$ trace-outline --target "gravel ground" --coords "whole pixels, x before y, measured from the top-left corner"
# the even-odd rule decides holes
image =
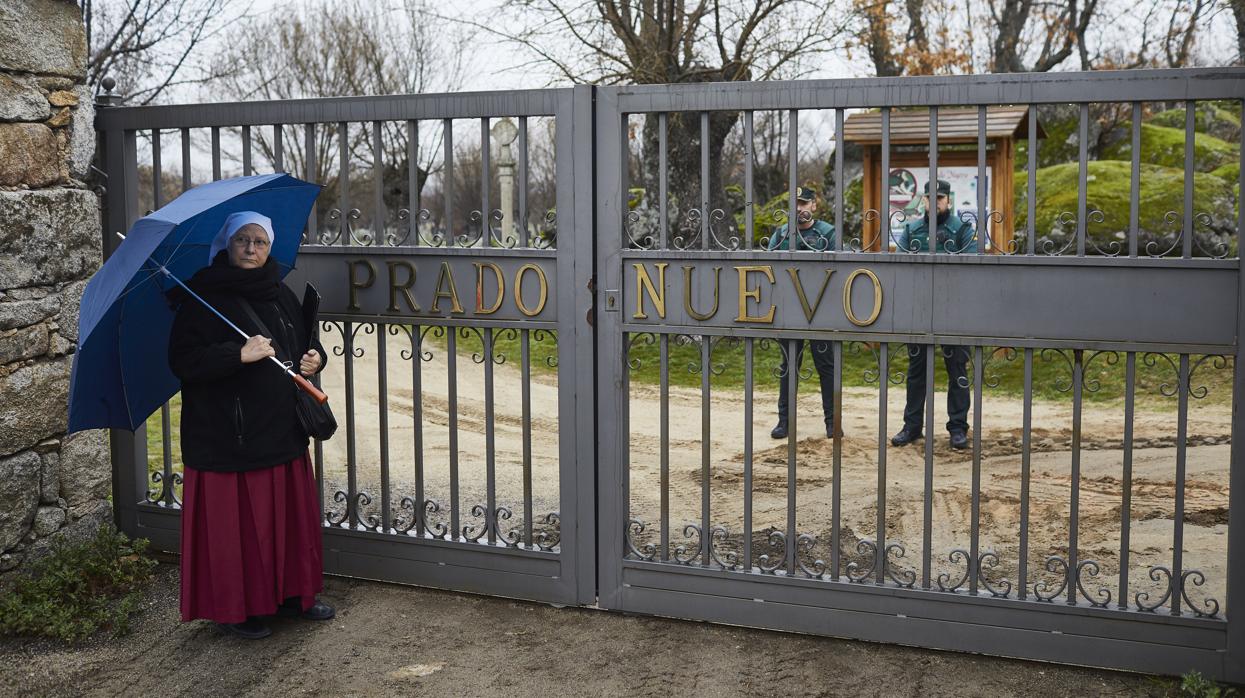
[[[0,694],[8,696],[69,695],[207,695],[668,696],[784,695],[789,696],[1163,696],[1174,690],[1173,681],[1154,677],[619,614],[330,577],[322,598],[338,607],[338,618],[325,623],[275,619],[271,638],[260,641],[237,640],[205,622],[179,623],[176,565],[163,563],[131,633],[119,638],[100,636],[79,646],[8,638],[0,640]]]

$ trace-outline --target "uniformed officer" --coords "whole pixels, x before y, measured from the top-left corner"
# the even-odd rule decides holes
[[[817,192],[809,187],[800,187],[797,191],[797,230],[801,239],[795,249],[804,250],[825,251],[833,248],[835,241],[835,229],[830,223],[816,218],[817,204]],[[831,342],[826,341],[810,340],[814,365],[819,375],[827,438],[833,437],[833,380],[834,366]],[[786,438],[788,434],[788,384],[785,377],[788,365],[785,353],[780,366],[779,394],[778,411],[778,422],[771,432],[771,437],[777,439]],[[773,232],[767,242],[766,250],[790,250],[791,246],[790,226],[785,224]],[[800,342],[796,358],[797,371],[802,362],[804,353],[804,342]]]
[[[947,425],[952,449],[963,449],[967,447],[967,417],[970,401],[966,370],[969,354],[965,347],[944,344],[941,348],[948,376]],[[921,437],[925,404],[926,382],[926,354],[922,345],[909,345],[909,363],[906,380],[907,393],[903,429],[892,437],[891,443],[896,446],[903,446]],[[946,253],[977,253],[976,237],[972,227],[951,212],[949,203],[950,183],[939,179],[936,186],[937,230],[935,237],[936,251]],[[898,242],[900,250],[923,251],[929,250],[928,217],[923,215],[919,220],[905,223]],[[928,211],[930,186],[926,187],[925,206]]]

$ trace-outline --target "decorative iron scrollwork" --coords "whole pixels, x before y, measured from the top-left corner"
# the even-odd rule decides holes
[[[896,570],[895,566],[890,559],[890,553],[894,551],[896,560],[905,558],[906,552],[905,547],[898,543],[890,543],[884,548],[883,563],[884,574],[897,585],[906,588],[912,588],[916,580],[916,573],[911,570]]]
[[[1068,579],[1067,575],[1068,569],[1068,562],[1061,557],[1056,555],[1047,556],[1044,567],[1047,571],[1059,575],[1060,585],[1052,591],[1049,583],[1044,580],[1040,580],[1034,584],[1033,589],[1034,596],[1039,601],[1050,602],[1066,591]]]
[[[818,540],[813,534],[798,534],[795,553],[798,569],[810,578],[822,579],[827,571],[826,562],[812,554]],[[808,553],[813,560],[810,568],[800,557],[800,552]]]
[[[349,497],[347,493],[341,490],[337,490],[333,496],[333,501],[343,505],[340,516],[335,515],[334,511],[328,510],[324,511],[325,521],[332,526],[342,526],[349,517]]]
[[[1218,355],[1208,354],[1203,356],[1194,362],[1190,367],[1188,375],[1188,395],[1195,399],[1204,399],[1209,393],[1209,387],[1205,385],[1194,386],[1193,381],[1194,377],[1198,370],[1207,360],[1211,360],[1211,367],[1216,370],[1225,370],[1228,365],[1228,358],[1222,355]]]
[[[957,547],[948,553],[948,561],[955,565],[961,562],[965,565],[963,575],[956,581],[951,583],[951,573],[944,572],[939,574],[936,581],[940,591],[957,592],[968,580],[972,570],[974,561],[968,551]]]
[[[1007,598],[1012,591],[1012,583],[1006,579],[1000,579],[997,587],[993,585],[983,571],[988,568],[993,569],[999,566],[999,556],[993,551],[987,550],[979,554],[977,566],[979,583],[984,588],[995,598]]]
[[[728,550],[719,555],[718,544],[729,541],[730,535],[727,529],[722,526],[715,526],[711,528],[708,542],[711,559],[725,570],[734,571],[741,568],[739,554],[735,551]]]
[[[434,522],[429,519],[429,514],[436,514],[442,511],[441,505],[437,502],[428,498],[423,504],[425,529],[432,537],[444,540],[448,538],[450,531],[448,525],[443,522]]]
[[[490,527],[488,511],[484,505],[476,504],[471,507],[470,511],[472,516],[484,519],[484,523],[478,526],[478,531],[476,531],[477,526],[474,524],[464,524],[461,529],[462,538],[469,542],[477,542],[483,537]]]
[[[1089,369],[1094,361],[1100,356],[1105,356],[1104,360],[1108,366],[1113,366],[1119,363],[1119,353],[1111,350],[1101,350],[1093,352],[1083,363],[1082,370],[1082,386],[1086,392],[1095,393],[1099,391],[1101,387],[1100,381],[1095,377],[1090,374]]]
[[[1204,617],[1213,618],[1218,616],[1220,606],[1217,600],[1210,598],[1203,599],[1202,604],[1206,611],[1201,610],[1188,595],[1188,581],[1192,578],[1194,586],[1202,586],[1205,582],[1205,576],[1200,570],[1192,569],[1183,572],[1181,576],[1181,597],[1197,617]]]
[[[1151,566],[1148,572],[1148,577],[1155,582],[1163,582],[1164,593],[1158,600],[1151,604],[1146,602],[1150,599],[1150,593],[1146,591],[1139,591],[1134,596],[1134,601],[1138,611],[1152,612],[1169,601],[1173,592],[1173,576],[1171,570],[1163,566]]]
[[[546,515],[542,520],[547,526],[551,526],[553,528],[543,530],[537,535],[536,544],[539,550],[549,552],[554,551],[558,546],[560,542],[560,517],[558,513],[554,512]]]
[[[1157,240],[1151,240],[1147,242],[1145,249],[1148,256],[1155,258],[1165,257],[1179,247],[1186,232],[1180,222],[1181,214],[1175,211],[1167,211],[1163,217],[1164,222],[1168,228],[1179,224],[1180,228],[1172,240],[1170,246],[1160,252],[1157,251],[1160,247]]]
[[[786,536],[784,532],[775,529],[770,532],[767,537],[768,546],[772,549],[782,549],[782,554],[776,560],[768,553],[761,554],[758,558],[758,567],[762,573],[773,573],[782,566],[786,561]]]
[[[687,546],[682,544],[676,546],[673,552],[673,559],[680,564],[689,564],[699,557],[702,549],[705,544],[703,533],[698,525],[689,523],[683,527],[682,532],[684,539],[691,539],[694,533],[695,535],[696,545],[694,550],[689,554]]]
[[[1097,593],[1092,595],[1087,591],[1083,577],[1083,573],[1087,571],[1089,577],[1097,577],[1100,571],[1100,566],[1096,561],[1087,559],[1079,562],[1076,567],[1075,581],[1077,589],[1093,607],[1107,608],[1113,598],[1110,591],[1104,587],[1100,587]]]
[[[863,568],[855,561],[849,562],[844,570],[849,581],[857,583],[865,582],[873,573],[877,564],[877,545],[873,540],[863,539],[857,542],[856,549],[857,553],[867,558],[868,566]]]
[[[643,522],[637,519],[630,519],[625,528],[625,542],[627,549],[627,555],[635,559],[646,561],[652,561],[656,558],[657,549],[655,545],[651,543],[645,543],[642,549],[638,547],[635,542],[635,537],[645,532],[647,526]]]

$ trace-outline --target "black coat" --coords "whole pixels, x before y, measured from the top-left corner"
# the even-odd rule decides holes
[[[169,365],[182,384],[181,447],[184,464],[201,471],[237,472],[261,469],[286,462],[307,452],[309,441],[295,414],[296,384],[269,359],[244,365],[241,359],[242,337],[195,300],[182,293],[173,295],[180,305],[174,321],[169,344]],[[265,287],[262,293],[254,293],[254,284],[245,287],[253,309],[274,334],[279,356],[295,362],[295,371],[310,329],[304,326],[300,303],[292,290],[278,281],[273,267],[269,274],[277,288]],[[216,263],[188,282],[207,302],[249,334],[264,334],[243,310],[240,290],[199,283],[202,276],[220,268]],[[317,339],[310,346],[326,359],[325,351]]]

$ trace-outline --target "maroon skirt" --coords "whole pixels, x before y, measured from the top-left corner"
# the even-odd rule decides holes
[[[181,539],[181,591],[180,604],[182,620],[206,619],[223,623],[244,622],[248,616],[273,615],[283,600],[298,596],[304,610],[314,604],[316,595],[322,590],[322,546],[318,490],[307,454],[285,463],[255,471],[232,473],[201,471],[186,466],[184,476]]]

